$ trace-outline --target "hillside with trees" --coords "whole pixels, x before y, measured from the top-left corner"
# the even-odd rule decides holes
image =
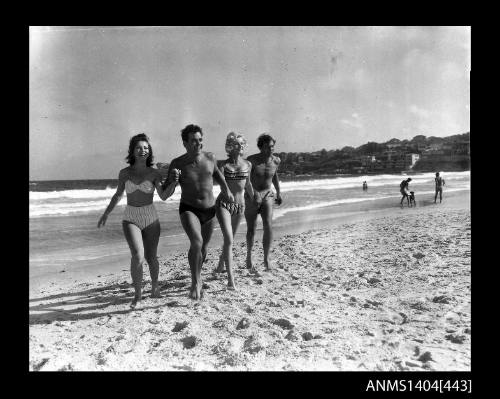
[[[281,175],[326,174],[391,173],[405,171],[425,172],[438,170],[443,171],[461,171],[470,169],[470,132],[444,137],[439,137],[419,135],[410,140],[400,140],[395,138],[383,143],[369,142],[356,148],[348,146],[334,150],[323,149],[315,152],[282,152],[277,154],[282,160],[280,171]]]

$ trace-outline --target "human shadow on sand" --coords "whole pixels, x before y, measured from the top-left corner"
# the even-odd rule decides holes
[[[29,324],[48,324],[54,321],[70,321],[85,320],[120,314],[126,314],[132,311],[136,311],[161,308],[167,306],[185,307],[189,306],[176,303],[173,305],[169,304],[168,298],[172,298],[185,297],[188,290],[179,284],[165,283],[159,287],[162,294],[162,298],[149,298],[150,290],[143,292],[143,300],[140,307],[134,310],[128,308],[121,310],[106,312],[107,311],[97,312],[92,311],[103,310],[110,306],[123,305],[127,305],[130,303],[134,293],[132,288],[125,289],[124,286],[130,287],[130,284],[121,283],[77,292],[63,293],[35,299],[31,299],[30,302],[42,302],[40,304],[30,306]],[[53,301],[55,298],[57,301],[46,303],[42,301]],[[40,314],[30,314],[33,312],[44,312]],[[148,303],[154,303],[154,306],[148,306]],[[67,308],[71,305],[71,309]]]

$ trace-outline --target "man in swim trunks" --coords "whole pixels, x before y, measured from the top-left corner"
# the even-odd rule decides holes
[[[441,177],[440,176],[439,172],[436,172],[435,183],[435,196],[434,203],[436,203],[438,193],[439,193],[440,199],[440,204],[442,201],[442,195],[443,187],[445,184],[445,182],[443,178]]]
[[[227,185],[223,175],[217,167],[217,160],[213,153],[202,151],[203,145],[203,132],[199,126],[190,124],[181,131],[183,143],[187,153],[171,161],[169,168],[168,179],[163,183],[166,188],[171,181],[178,180],[182,191],[179,209],[181,223],[190,241],[190,246],[188,257],[192,278],[192,282],[189,296],[193,299],[201,299],[202,295],[201,269],[207,253],[207,247],[212,235],[215,221],[215,200],[213,194],[213,178],[220,184],[221,191],[229,202],[234,202],[234,198]],[[175,187],[168,194],[173,195]]]
[[[281,159],[273,154],[274,148],[276,140],[268,134],[264,133],[258,137],[257,143],[260,153],[249,156],[247,160],[251,162],[252,166],[250,180],[254,190],[254,198],[250,198],[247,192],[245,192],[245,217],[247,225],[247,233],[246,237],[247,245],[247,253],[246,266],[254,273],[259,273],[252,262],[252,250],[255,236],[257,216],[260,214],[263,222],[263,237],[264,265],[267,270],[271,269],[271,265],[269,257],[272,238],[272,227],[273,201],[281,206],[282,200],[280,193],[280,185],[277,172]],[[276,191],[276,199],[271,187],[272,183]]]
[[[402,195],[402,198],[400,203],[402,207],[403,205],[403,201],[406,197],[407,201],[408,207],[410,206],[410,202],[409,195],[410,197],[409,187],[409,183],[412,179],[411,178],[407,178],[400,183],[400,191]]]

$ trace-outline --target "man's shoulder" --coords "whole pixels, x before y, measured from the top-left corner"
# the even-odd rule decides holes
[[[187,154],[183,154],[173,159],[171,163],[172,164],[176,162],[182,161],[182,159],[186,158]]]
[[[210,160],[211,161],[215,161],[216,159],[216,157],[214,153],[210,152],[202,152],[202,153],[206,159]]]
[[[254,154],[247,156],[246,160],[250,162],[252,162],[256,160],[258,158],[259,154]]]
[[[278,165],[281,161],[281,160],[277,155],[273,154],[272,157],[274,162],[278,163]]]

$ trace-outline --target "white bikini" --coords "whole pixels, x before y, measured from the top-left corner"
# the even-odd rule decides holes
[[[142,230],[158,220],[158,216],[153,203],[149,204],[149,205],[138,207],[127,205],[125,209],[123,220],[136,225]],[[127,194],[130,194],[138,190],[147,194],[154,194],[154,186],[152,182],[148,180],[146,180],[139,184],[134,184],[131,180],[127,180],[125,184],[125,189]]]

